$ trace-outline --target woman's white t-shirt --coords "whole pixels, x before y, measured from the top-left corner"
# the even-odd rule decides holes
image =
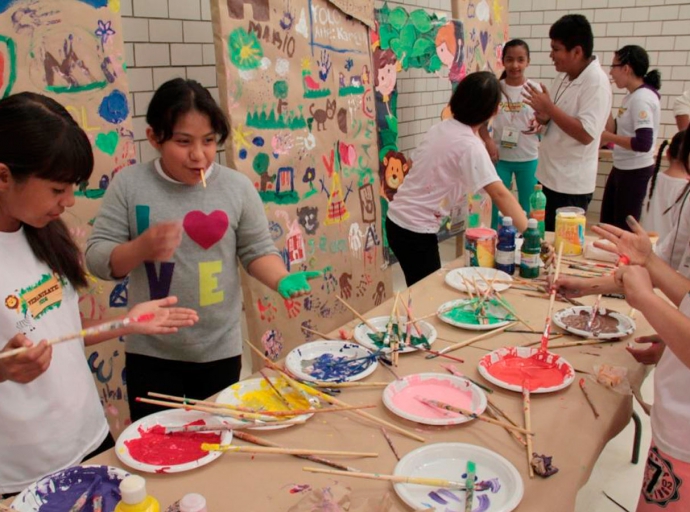
[[[522,132],[530,130],[530,125],[534,119],[534,111],[524,100],[522,94],[524,86],[511,86],[501,80],[501,98],[497,115],[493,119],[493,130],[492,135],[498,149],[500,161],[520,162],[536,160],[538,156],[539,139],[536,134],[526,134]],[[539,84],[529,81],[527,82],[540,89]]]
[[[430,128],[419,146],[412,154],[413,166],[388,207],[388,218],[400,227],[416,233],[437,233],[444,218],[448,216],[451,208],[459,202],[465,194],[472,194],[492,183],[500,180],[483,142],[470,127],[454,119],[446,119]]]
[[[660,115],[660,102],[658,94],[647,86],[642,86],[624,97],[616,119],[616,134],[621,136],[634,138],[637,130],[643,128],[649,128],[653,130],[652,141],[656,140],[659,131]],[[647,152],[638,152],[615,145],[613,151],[613,164],[617,169],[626,170],[645,168],[653,165],[655,158],[653,143],[651,147]]]
[[[651,200],[646,199],[642,210],[641,223],[645,230],[656,232],[661,240],[665,238],[667,234],[671,232],[674,225],[678,220],[677,216],[681,202],[676,203],[679,196],[689,182],[689,179],[672,177],[660,171],[657,176],[654,191]],[[651,186],[651,179],[646,197],[649,198],[649,189]]]
[[[7,381],[0,383],[0,493],[18,492],[42,476],[76,464],[101,444],[107,435],[108,427],[95,385],[85,357],[83,340],[79,339],[54,345],[50,366],[46,372],[30,383],[24,384]],[[67,281],[53,274],[49,267],[35,258],[23,230],[10,233],[0,231],[0,339],[4,344],[18,333],[24,333],[33,343],[80,331],[81,327],[77,293]]]

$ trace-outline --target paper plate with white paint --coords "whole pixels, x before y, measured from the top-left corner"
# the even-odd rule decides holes
[[[510,288],[513,278],[508,274],[497,269],[481,267],[462,267],[451,270],[446,274],[445,279],[446,284],[462,292],[467,292],[468,288],[462,278],[464,277],[467,282],[470,283],[470,290],[475,294],[474,283],[476,283],[476,288],[481,292],[486,291],[488,287],[484,280],[489,282],[493,279],[503,282],[495,282],[491,287],[496,291],[500,292]]]

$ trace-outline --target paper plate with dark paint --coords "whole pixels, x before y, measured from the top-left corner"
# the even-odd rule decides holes
[[[385,352],[390,352],[390,347],[375,340],[370,336],[374,334],[370,328],[364,323],[361,323],[354,328],[354,337],[357,342],[366,347],[375,351],[382,350]],[[437,331],[431,324],[420,319],[417,323],[422,332],[423,337],[430,346],[437,338]],[[379,341],[383,334],[386,330],[390,316],[381,316],[368,319],[368,322],[377,329]],[[413,326],[411,326],[411,336],[412,344],[403,348],[398,352],[404,354],[418,350],[414,346],[416,340],[421,339]],[[394,324],[394,329],[400,330],[402,336],[406,336],[406,327],[407,317],[402,315],[399,319],[399,324]]]
[[[303,344],[292,350],[287,356],[285,360],[286,369],[297,378],[308,381],[320,381],[339,382],[356,381],[364,378],[373,373],[378,365],[377,357],[374,353],[359,344],[337,340],[321,340]]]
[[[483,331],[502,327],[516,320],[499,302],[494,299],[485,301],[484,309],[486,317],[479,317],[474,306],[478,299],[459,299],[444,303],[437,309],[437,315],[440,320],[446,323],[463,329]],[[487,323],[480,323],[485,319]]]
[[[188,471],[212,462],[221,456],[222,452],[201,450],[201,443],[231,444],[232,430],[221,430],[209,432],[193,431],[179,431],[176,427],[190,426],[209,427],[222,427],[231,423],[223,421],[221,417],[198,411],[187,411],[179,409],[171,409],[149,415],[129,425],[118,438],[115,449],[116,455],[121,462],[136,470],[151,473],[174,473]]]
[[[574,306],[556,312],[553,316],[553,321],[555,325],[571,333],[582,337],[603,340],[609,339],[613,341],[625,337],[634,333],[636,326],[632,318],[621,313],[602,307],[599,308],[599,312],[595,318],[591,329],[587,329],[587,325],[591,317],[592,311],[592,306]]]
[[[419,447],[406,455],[396,464],[394,475],[431,478],[465,482],[467,462],[472,460],[476,465],[475,488],[472,511],[501,512],[510,512],[518,506],[524,494],[524,487],[521,476],[513,464],[500,455],[486,448],[470,444],[460,443],[438,443]],[[465,491],[428,486],[396,483],[394,487],[395,491],[404,502],[415,510],[433,509],[449,512],[465,512]]]
[[[108,466],[89,465],[71,467],[44,477],[21,492],[14,500],[12,504],[12,509],[21,512],[45,512],[66,511],[70,510],[83,494],[88,491],[88,498],[81,512],[93,512],[94,498],[101,497],[102,512],[113,512],[121,498],[119,488],[120,483],[129,473],[122,469]]]
[[[571,364],[558,354],[546,351],[542,351],[537,347],[504,347],[487,354],[480,359],[478,366],[479,373],[490,382],[500,387],[513,391],[522,392],[523,382],[528,381],[531,393],[547,393],[561,390],[569,386],[575,378],[575,371]]]

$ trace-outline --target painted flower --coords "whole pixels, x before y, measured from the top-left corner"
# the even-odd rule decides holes
[[[242,28],[237,28],[230,34],[228,44],[230,60],[239,70],[250,70],[258,68],[261,64],[263,56],[263,50],[259,41],[254,33],[250,33]]]
[[[98,27],[95,31],[96,36],[100,37],[102,46],[107,42],[108,38],[116,33],[112,27],[111,21],[106,21],[98,20]]]
[[[19,308],[19,298],[14,295],[10,295],[6,297],[5,301],[5,305],[8,309],[13,310],[18,310]]]
[[[302,180],[305,183],[310,183],[314,181],[315,177],[315,168],[313,167],[308,167],[306,170]]]

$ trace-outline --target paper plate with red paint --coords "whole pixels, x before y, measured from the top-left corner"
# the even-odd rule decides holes
[[[430,425],[455,425],[465,423],[472,419],[460,413],[448,411],[432,405],[425,404],[420,398],[442,402],[451,406],[461,408],[480,415],[487,407],[487,397],[480,388],[464,378],[451,375],[435,373],[421,373],[407,376],[399,380],[391,382],[385,389],[383,393],[383,402],[390,411],[405,419],[419,423]]]
[[[468,460],[476,464],[475,482],[475,490],[471,509],[475,512],[511,512],[518,506],[524,494],[524,486],[520,474],[512,463],[497,453],[484,447],[462,443],[436,443],[420,447],[408,453],[399,461],[394,470],[394,475],[428,478],[434,478],[458,482],[464,482]],[[449,489],[430,486],[396,483],[393,489],[403,501],[415,510],[425,510],[434,508],[438,511],[451,512],[465,512],[465,490]]]
[[[28,487],[14,499],[11,510],[15,510],[19,512],[42,512],[70,510],[79,498],[88,490],[89,498],[81,510],[85,512],[93,512],[93,500],[97,497],[101,498],[102,512],[113,512],[121,498],[119,487],[121,481],[130,474],[126,471],[116,467],[93,465],[76,466],[65,469],[44,477]]]
[[[221,427],[230,425],[220,418],[207,413],[177,409],[172,409],[152,414],[133,423],[119,436],[115,449],[116,455],[121,462],[136,470],[153,473],[174,473],[186,471],[208,464],[222,455],[220,451],[208,452],[201,449],[201,443],[216,443],[227,445],[232,441],[232,430],[222,430],[209,432],[193,431],[185,432],[173,427],[191,426],[212,427]]]
[[[446,274],[445,279],[446,284],[462,292],[467,292],[468,289],[463,278],[469,283],[472,293],[475,293],[474,282],[477,288],[480,292],[484,292],[488,287],[484,280],[489,282],[494,279],[498,281],[506,281],[504,282],[495,282],[491,287],[496,291],[500,292],[510,288],[513,278],[508,274],[497,269],[481,267],[462,267],[451,270]]]
[[[542,352],[539,348],[531,347],[504,347],[485,355],[479,362],[478,369],[480,374],[490,382],[505,389],[521,392],[523,383],[528,380],[531,393],[547,393],[561,390],[569,386],[575,378],[575,371],[571,364],[559,355],[548,351]]]
[[[385,352],[390,352],[389,344],[384,345],[381,339],[387,328],[390,316],[381,316],[368,319],[368,322],[377,329],[379,340],[372,339],[373,331],[363,323],[358,324],[354,330],[354,339],[362,345],[374,351],[382,350]],[[421,333],[429,345],[433,344],[437,336],[437,331],[431,324],[420,319],[417,323],[422,332]],[[399,353],[404,354],[418,350],[413,345],[421,339],[414,327],[411,327],[411,340],[412,344],[403,348]],[[393,326],[394,332],[400,332],[401,336],[406,337],[407,320],[407,316],[400,316],[399,323],[394,322]]]

